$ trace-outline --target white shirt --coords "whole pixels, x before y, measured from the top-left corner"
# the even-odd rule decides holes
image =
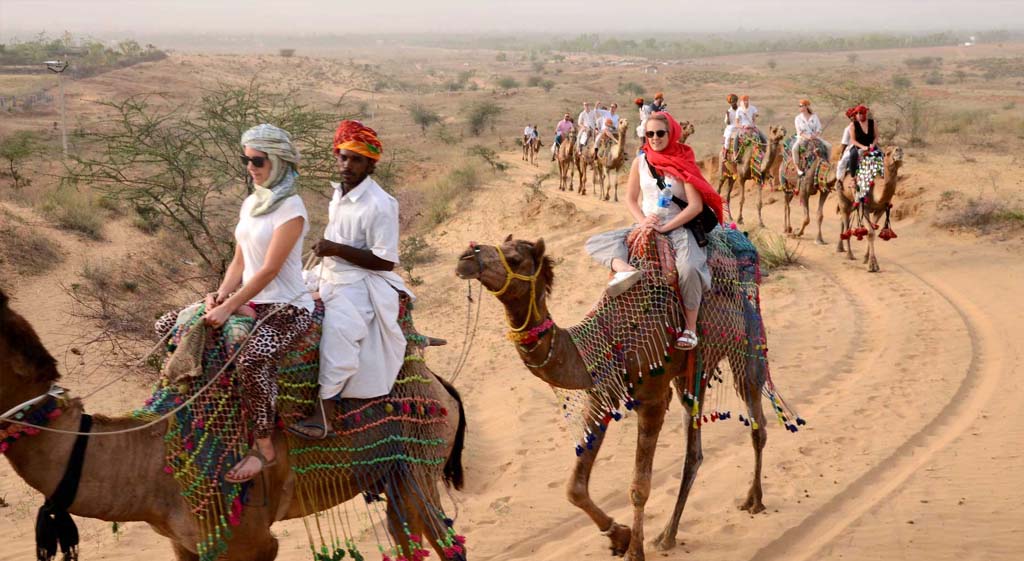
[[[577,122],[580,128],[590,128],[592,129],[596,127],[597,112],[594,110],[588,111],[580,111]]]
[[[523,131],[524,136],[531,136],[533,132],[533,131],[532,127],[528,126],[527,125],[524,129],[524,133]]]
[[[851,134],[852,126],[847,126],[844,130],[842,137],[841,144],[845,146],[851,146]]]
[[[381,259],[399,264],[399,233],[398,202],[369,176],[347,194],[342,193],[341,185],[332,182],[334,193],[329,206],[329,221],[325,229],[324,238],[333,242],[364,250],[368,250]],[[349,284],[360,280],[371,274],[381,276],[397,287],[405,287],[401,277],[393,271],[371,271],[337,257],[324,257],[324,281],[340,284]]]
[[[302,276],[302,241],[309,229],[308,215],[302,199],[297,195],[286,198],[271,212],[258,216],[251,216],[251,210],[256,203],[256,195],[249,195],[242,204],[238,223],[235,229],[235,237],[242,254],[244,263],[243,284],[248,283],[256,272],[263,267],[274,231],[283,224],[297,217],[303,218],[302,234],[289,253],[279,272],[251,301],[258,304],[286,303],[312,311],[314,307],[312,298],[307,291]]]
[[[743,127],[751,127],[755,126],[755,118],[759,112],[756,106],[751,105],[745,109],[742,105],[735,111],[735,125]]]
[[[645,155],[639,155],[637,161],[642,198],[641,203],[642,212],[647,216],[657,213],[661,188],[657,185],[657,181],[651,173]],[[686,202],[687,200],[684,186],[684,182],[670,175],[666,175],[663,179],[666,185],[670,187],[674,196]],[[668,206],[668,213],[662,223],[666,223],[682,211],[675,203]]]
[[[802,112],[796,115],[794,123],[795,129],[799,136],[804,136],[819,135],[822,131],[822,126],[818,117],[817,114],[812,114],[808,117]]]

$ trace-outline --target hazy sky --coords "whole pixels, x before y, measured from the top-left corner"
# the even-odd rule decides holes
[[[517,31],[564,32],[571,37],[585,32],[642,31],[714,32],[744,29],[817,31],[826,29],[865,32],[875,30],[1024,29],[1024,0],[639,0],[393,0],[356,2],[343,0],[0,0],[0,39],[42,30],[55,34],[68,30],[75,34],[112,32],[147,33],[174,32],[207,32],[289,34],[308,32],[336,33]],[[861,15],[853,19],[848,13],[853,9]]]

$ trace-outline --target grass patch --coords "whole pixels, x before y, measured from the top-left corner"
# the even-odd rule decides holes
[[[1024,209],[1015,206],[1007,207],[1005,201],[982,197],[975,197],[966,200],[957,205],[950,205],[934,222],[935,226],[948,229],[971,230],[982,233],[990,233],[1000,228],[1011,227],[1015,228],[1024,226]]]
[[[25,223],[21,219],[5,210],[0,209],[0,239],[5,240],[0,246],[0,271],[6,271],[25,276],[40,275],[52,269],[63,260],[65,256],[60,246],[46,236],[45,232]]]
[[[770,272],[799,264],[799,242],[792,244],[788,238],[766,229],[758,229],[748,234],[751,240],[757,249],[762,270]]]
[[[71,189],[58,189],[45,198],[40,209],[45,216],[56,224],[60,228],[81,233],[94,240],[102,239],[102,227],[104,222],[101,209],[92,196]]]

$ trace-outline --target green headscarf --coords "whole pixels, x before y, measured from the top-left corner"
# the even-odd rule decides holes
[[[248,130],[242,135],[241,142],[242,146],[266,153],[271,167],[271,173],[265,185],[253,185],[256,202],[251,211],[251,216],[259,216],[273,211],[287,198],[297,194],[296,178],[298,177],[297,166],[301,157],[288,132],[269,124],[260,124]]]

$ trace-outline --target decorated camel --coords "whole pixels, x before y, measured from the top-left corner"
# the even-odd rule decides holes
[[[830,163],[829,155],[823,143],[816,139],[805,142],[801,147],[799,156],[804,173],[802,177],[798,175],[797,170],[791,158],[791,142],[795,141],[795,137],[791,137],[783,144],[783,160],[779,174],[780,188],[785,192],[784,221],[784,233],[798,237],[802,236],[806,228],[810,223],[810,198],[816,194],[819,195],[817,215],[817,233],[816,243],[825,245],[821,228],[825,202],[834,184],[835,166]],[[791,220],[791,203],[794,197],[799,197],[800,203],[804,211],[804,219],[799,231],[794,232]]]
[[[580,131],[577,135],[577,139],[573,144],[573,157],[576,171],[580,178],[580,185],[578,191],[579,195],[586,195],[587,175],[588,169],[593,169],[594,163],[596,158],[594,149],[595,137],[594,131]]]
[[[786,134],[785,128],[770,126],[767,144],[763,144],[755,132],[742,133],[736,141],[737,153],[734,159],[724,162],[718,189],[720,195],[724,190],[724,196],[727,203],[731,203],[731,197],[734,186],[739,188],[740,202],[737,223],[743,224],[743,210],[745,201],[746,183],[749,179],[755,181],[757,186],[758,225],[764,227],[762,212],[763,201],[762,197],[764,185],[770,173],[772,163],[781,154],[781,146]]]
[[[617,141],[601,150],[594,164],[594,178],[595,194],[605,201],[610,201],[610,194],[614,189],[614,201],[618,202],[618,190],[619,176],[625,162],[627,132],[629,123],[627,119],[620,119],[617,135]],[[614,171],[614,182],[607,176]],[[606,185],[606,180],[611,182],[610,186]]]
[[[417,387],[407,398],[387,397],[378,405],[369,400],[360,407],[346,410],[335,420],[336,436],[314,443],[274,434],[277,461],[249,484],[230,484],[221,478],[210,485],[195,473],[233,465],[238,456],[215,456],[217,413],[202,407],[203,394],[182,404],[175,400],[173,413],[159,418],[89,416],[81,399],[73,399],[56,386],[60,377],[56,362],[25,319],[9,307],[7,296],[0,290],[0,413],[0,448],[20,477],[49,499],[45,517],[55,520],[43,524],[40,560],[54,557],[58,538],[66,559],[76,552],[77,534],[67,514],[115,522],[142,521],[170,540],[177,561],[224,560],[269,561],[277,558],[278,542],[269,529],[274,521],[311,516],[308,527],[315,560],[362,559],[357,544],[334,524],[348,499],[386,500],[386,509],[374,506],[379,523],[386,520],[392,534],[392,547],[381,554],[420,559],[432,545],[441,559],[464,559],[463,538],[455,535],[439,506],[438,480],[462,486],[461,454],[465,424],[457,392],[422,366],[415,375],[431,378],[428,382],[404,384]],[[436,427],[441,444],[423,464],[413,457],[429,451],[413,445],[389,446],[411,435],[406,427],[425,423]],[[232,391],[229,377],[211,378],[207,387],[214,393]],[[81,468],[76,491],[65,493],[74,464]],[[236,411],[231,401],[219,401],[218,411]],[[430,411],[407,408],[412,403],[430,404]],[[315,398],[315,369],[311,393],[306,398]],[[184,381],[164,390],[174,393]],[[90,434],[76,439],[76,431]]]
[[[841,253],[845,251],[850,259],[854,260],[851,237],[855,237],[859,240],[867,235],[868,245],[864,258],[870,272],[880,271],[875,251],[874,242],[881,217],[885,215],[885,222],[877,235],[885,241],[897,237],[891,227],[889,214],[899,178],[898,174],[903,162],[903,152],[900,146],[889,146],[882,151],[882,155],[866,156],[856,177],[848,174],[837,190],[840,219],[840,236],[836,252]],[[858,212],[858,226],[855,230],[852,226],[852,214]],[[881,190],[876,182],[882,180]],[[869,225],[864,225],[865,219]]]
[[[573,191],[573,169],[577,163],[575,162],[576,152],[575,148],[577,137],[577,130],[574,126],[558,146],[556,156],[558,164],[560,181],[559,188],[562,192],[566,190]]]
[[[546,254],[543,240],[532,242],[508,238],[499,246],[471,244],[459,259],[456,272],[461,279],[476,279],[504,305],[510,338],[527,369],[555,390],[560,412],[576,440],[577,460],[567,487],[569,501],[584,511],[611,542],[612,553],[636,561],[644,560],[644,508],[650,494],[653,457],[674,386],[688,416],[686,457],[680,489],[671,519],[654,542],[661,551],[675,547],[679,521],[702,459],[701,425],[730,417],[731,413],[702,410],[710,379],[721,385],[719,363],[727,359],[735,388],[747,406],[747,419],[739,418],[751,427],[755,460],[752,484],[740,508],[751,513],[762,512],[761,458],[767,435],[761,399],[762,392],[770,398],[777,417],[791,432],[804,423],[783,404],[768,373],[764,327],[759,312],[757,251],[741,232],[718,228],[710,234],[709,257],[714,287],[702,305],[698,325],[702,340],[699,353],[677,350],[673,344],[682,326],[672,249],[666,238],[649,230],[637,231],[630,237],[631,261],[643,274],[638,284],[616,298],[603,297],[580,324],[564,329],[554,324],[547,305],[554,285],[554,260]],[[634,474],[629,493],[634,513],[631,527],[619,524],[594,503],[589,492],[590,473],[610,423],[621,419],[625,409],[635,411],[639,422]]]

